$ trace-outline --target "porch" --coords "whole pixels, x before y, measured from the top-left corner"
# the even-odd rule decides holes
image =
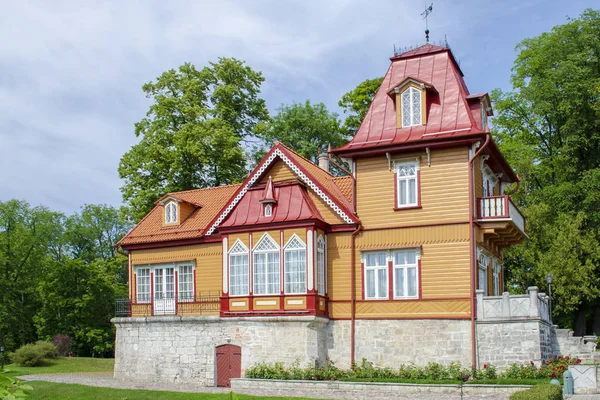
[[[151,299],[149,296],[144,296],[122,299],[117,299],[115,303],[115,317],[137,317],[160,316],[190,316],[219,315],[220,309],[220,292],[206,292],[201,293],[194,297],[182,297],[175,295]]]
[[[484,296],[484,290],[476,290],[476,316],[478,321],[496,321],[536,319],[550,323],[549,306],[550,299],[546,294],[538,292],[538,288],[534,286],[528,288],[528,294],[520,295],[511,295],[506,291],[500,296]]]

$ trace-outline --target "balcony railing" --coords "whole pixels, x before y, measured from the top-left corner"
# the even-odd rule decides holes
[[[220,311],[220,292],[207,292],[201,293],[194,297],[164,296],[152,298],[148,296],[141,296],[131,299],[117,299],[115,305],[115,316],[122,317],[141,316],[139,317],[166,315],[191,316],[214,314]]]
[[[483,220],[511,220],[522,233],[525,233],[526,224],[523,216],[507,194],[502,196],[496,196],[479,198],[478,219]]]
[[[549,297],[542,293],[539,293],[537,287],[529,287],[527,295],[511,295],[507,292],[503,293],[502,296],[483,296],[483,290],[476,290],[477,298],[477,320],[482,321],[507,320],[540,319],[549,323]]]

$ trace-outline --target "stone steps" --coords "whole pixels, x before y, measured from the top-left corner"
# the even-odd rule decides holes
[[[558,353],[562,355],[567,355],[571,357],[576,357],[582,360],[582,363],[596,363],[600,362],[600,353],[596,353],[596,336],[589,336],[577,337],[573,336],[573,332],[567,329],[555,329],[556,337],[558,341],[558,345],[559,349]]]

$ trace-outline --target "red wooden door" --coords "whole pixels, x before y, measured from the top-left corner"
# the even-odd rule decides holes
[[[238,346],[228,344],[219,346],[216,349],[217,386],[222,387],[230,387],[230,378],[241,378],[241,348]]]

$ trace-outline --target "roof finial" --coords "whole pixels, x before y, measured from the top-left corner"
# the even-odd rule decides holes
[[[422,13],[420,14],[422,15],[426,22],[426,31],[425,29],[426,42],[429,43],[429,34],[428,23],[427,18],[432,11],[432,7],[433,3],[431,3],[431,5],[425,9],[426,10]]]

